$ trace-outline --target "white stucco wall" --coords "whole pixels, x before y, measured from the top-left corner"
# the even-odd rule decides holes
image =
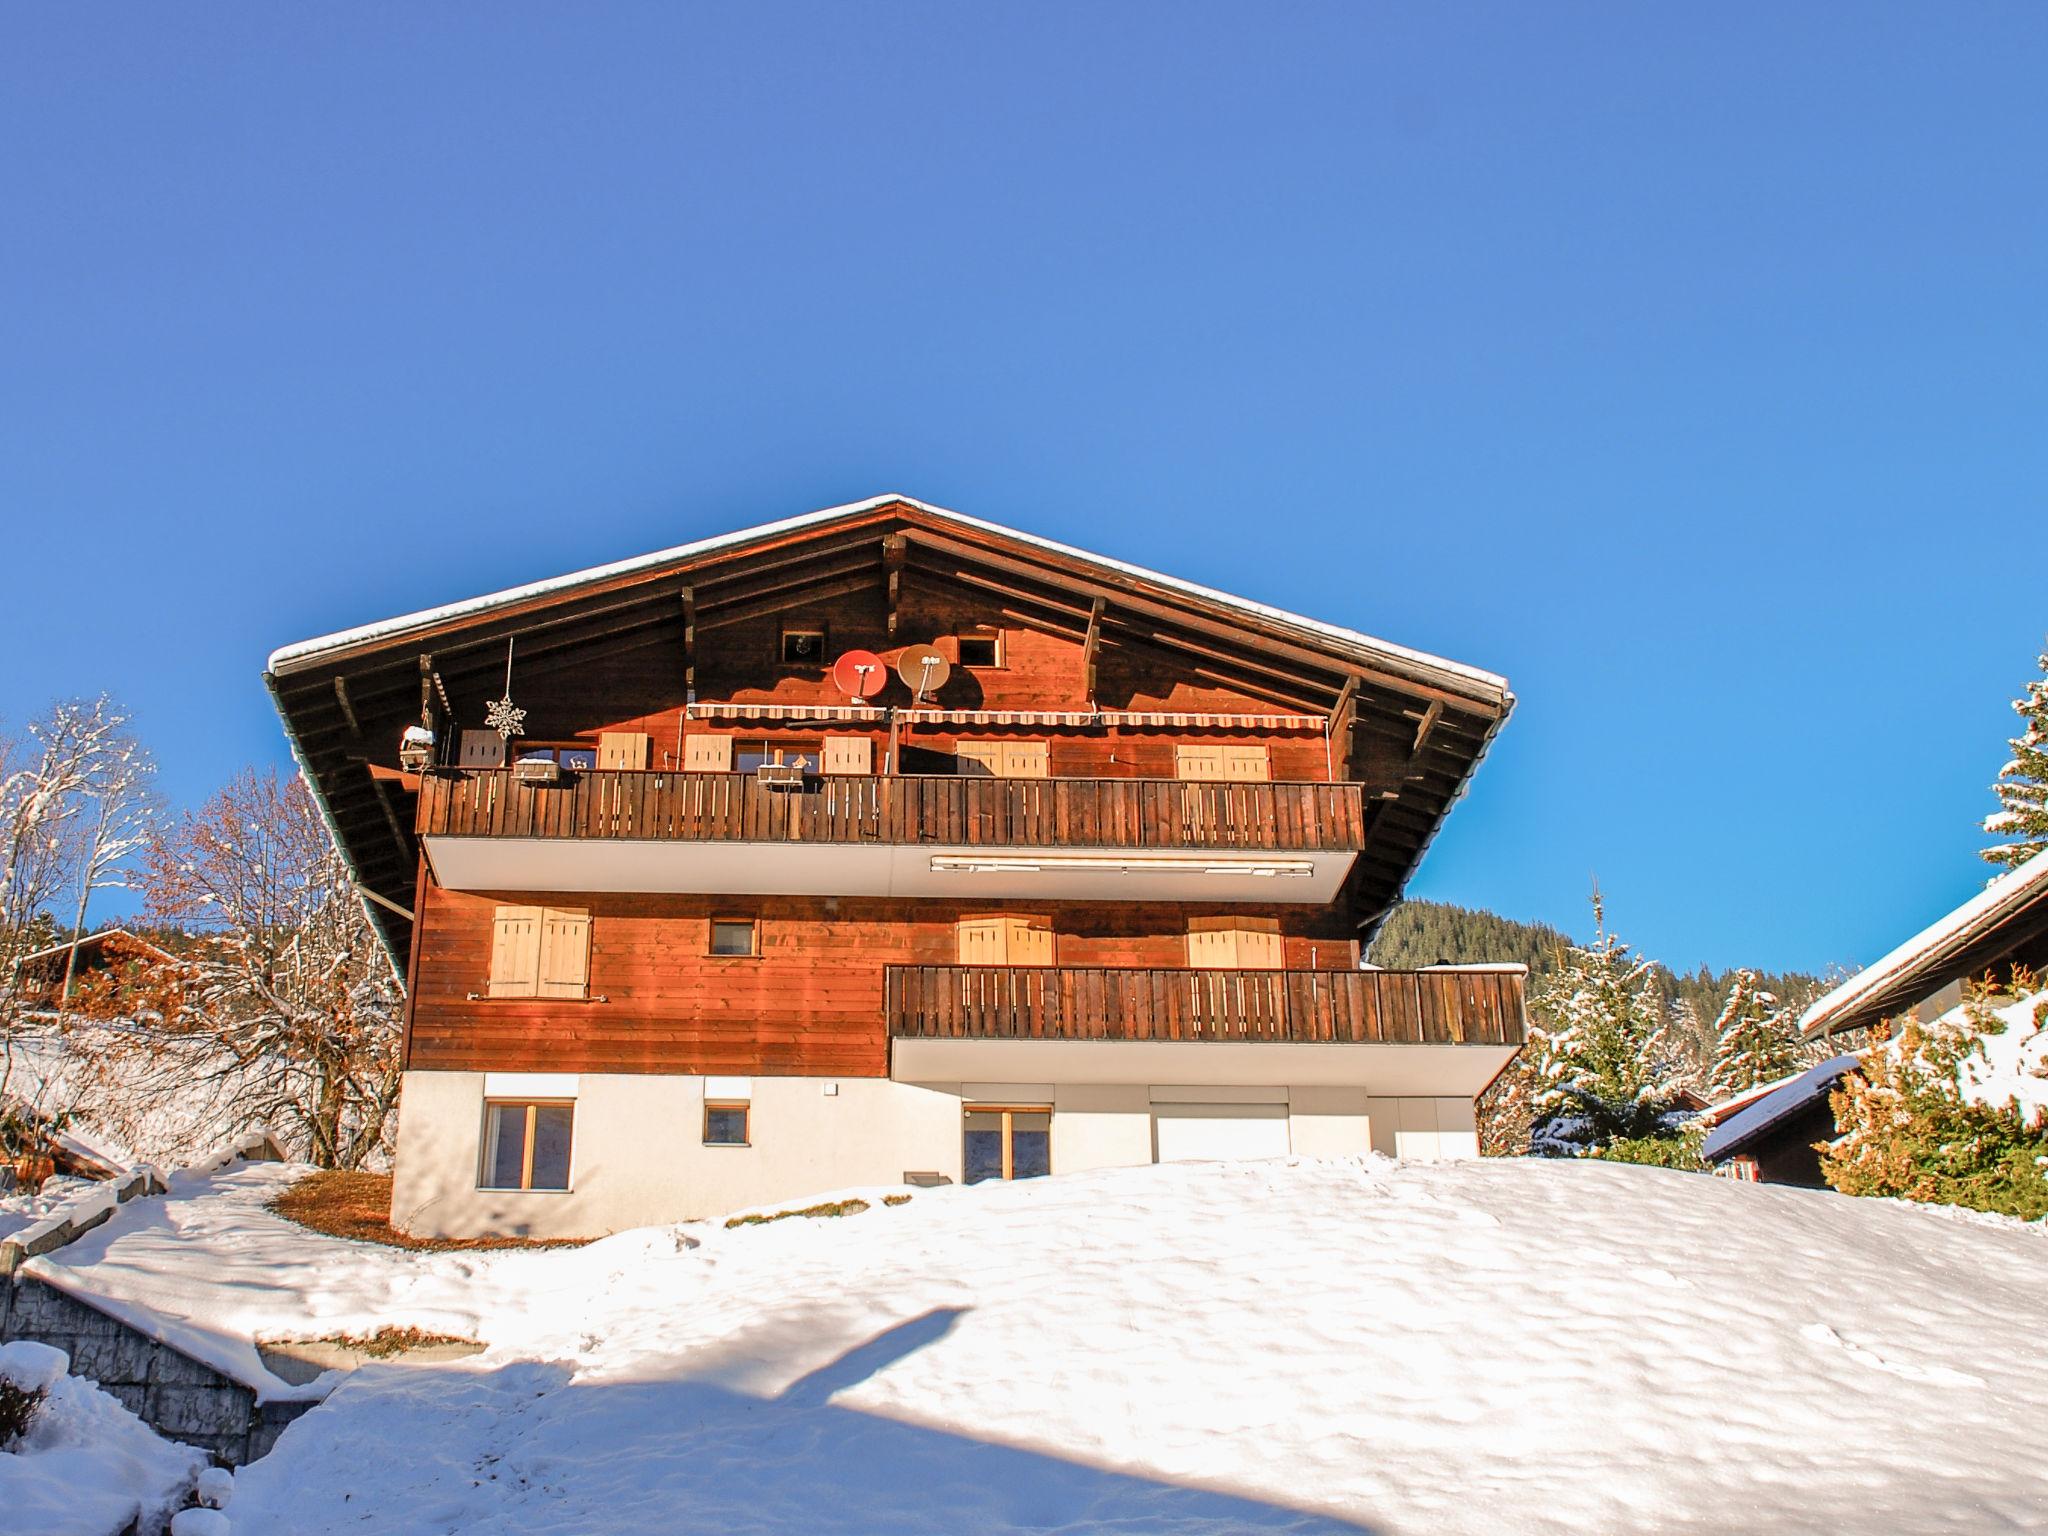
[[[1476,1157],[1477,1138],[1469,1099],[1368,1096],[1364,1089],[1338,1086],[1244,1087],[1018,1083],[914,1084],[881,1079],[755,1078],[711,1081],[722,1095],[741,1088],[750,1101],[749,1146],[703,1145],[704,1077],[641,1074],[489,1079],[482,1073],[413,1072],[404,1080],[392,1218],[402,1229],[422,1235],[593,1236],[637,1226],[701,1218],[853,1186],[897,1183],[915,1171],[961,1178],[963,1107],[976,1103],[1052,1105],[1052,1168],[1056,1174],[1153,1161],[1153,1101],[1285,1104],[1291,1152],[1312,1157],[1355,1156],[1369,1149],[1410,1158]],[[570,1190],[521,1192],[477,1188],[486,1099],[525,1095],[575,1097]]]

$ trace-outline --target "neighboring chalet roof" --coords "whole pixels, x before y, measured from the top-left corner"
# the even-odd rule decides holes
[[[1083,633],[1099,598],[1105,641],[1124,636],[1188,654],[1206,673],[1289,711],[1312,713],[1401,744],[1407,772],[1381,805],[1363,861],[1373,904],[1390,907],[1515,702],[1503,678],[1489,672],[896,494],[811,513],[281,647],[270,655],[266,678],[297,757],[361,886],[378,901],[372,914],[402,965],[411,924],[395,910],[410,907],[416,870],[409,799],[366,767],[393,761],[400,731],[418,721],[423,681],[442,694],[494,698],[508,637],[517,635],[520,657],[668,643],[682,653],[687,612],[699,630],[869,588],[893,589],[892,574],[907,570],[990,591],[1020,610]]]
[[[82,936],[75,941],[67,940],[20,956],[13,964],[17,972],[34,966],[39,962],[63,956],[75,946],[81,954],[101,948],[107,941],[117,938],[124,939],[137,948],[165,959],[174,958],[160,947],[121,928],[110,928]]]
[[[1811,1004],[1799,1020],[1804,1034],[1835,1033],[1876,1023],[1903,1012],[1949,983],[1976,977],[2014,951],[2048,939],[2048,851],[1992,881],[1981,893]]]
[[[1709,1162],[1719,1162],[1742,1153],[1769,1136],[1772,1131],[1831,1092],[1843,1077],[1857,1067],[1858,1057],[1852,1053],[1838,1056],[1812,1068],[1754,1101],[1716,1127],[1702,1143],[1701,1156]]]

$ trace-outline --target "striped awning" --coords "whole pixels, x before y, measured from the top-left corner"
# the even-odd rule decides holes
[[[783,721],[881,722],[887,719],[887,710],[874,706],[830,705],[792,705],[761,703],[701,703],[688,706],[688,715],[694,719],[712,719],[716,718]]]
[[[1057,711],[911,708],[894,710],[896,720],[909,725],[950,724],[1083,728],[1098,727],[1187,727],[1253,730],[1322,730],[1326,724],[1325,716],[1309,714],[1256,714],[1185,711]],[[891,711],[873,706],[748,703],[697,703],[688,708],[692,719],[734,719],[780,721],[884,722]]]

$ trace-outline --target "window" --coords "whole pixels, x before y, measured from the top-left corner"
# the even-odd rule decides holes
[[[1001,666],[1001,637],[999,633],[960,634],[956,640],[959,665],[972,668],[997,668]]]
[[[960,919],[957,924],[957,963],[964,965],[1049,965],[1053,963],[1053,935],[1049,920],[1037,917],[1004,915],[998,916]]]
[[[785,666],[823,666],[826,653],[826,636],[822,629],[785,629],[781,631],[780,660]]]
[[[787,764],[810,767],[819,763],[822,757],[822,744],[817,740],[771,742],[760,740],[735,742],[733,751],[732,770],[750,774],[766,764]]]
[[[758,924],[754,919],[714,918],[711,923],[710,942],[710,954],[714,956],[735,957],[752,957],[758,954]]]
[[[489,990],[490,997],[584,998],[587,994],[591,919],[587,912],[536,907],[499,906],[495,911]]]
[[[982,741],[961,741],[956,744],[957,772],[963,775],[1020,778],[1044,778],[1049,776],[1049,744],[1043,741]]]
[[[491,1101],[487,1103],[479,1188],[504,1190],[568,1190],[570,1173],[574,1110],[573,1102]]]
[[[1175,747],[1177,777],[1184,780],[1221,780],[1262,782],[1270,779],[1270,758],[1268,748],[1262,744],[1244,745],[1182,744]]]
[[[715,1102],[707,1100],[705,1106],[703,1140],[705,1145],[731,1145],[744,1146],[749,1144],[750,1105],[746,1102]]]
[[[963,1183],[972,1184],[991,1179],[1013,1179],[1043,1176],[1050,1173],[1050,1110],[1043,1107],[972,1106],[964,1112]]]

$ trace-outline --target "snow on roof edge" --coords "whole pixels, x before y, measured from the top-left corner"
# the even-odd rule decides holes
[[[268,657],[267,670],[277,676],[310,664],[329,651],[397,637],[414,630],[615,577],[628,575],[898,504],[981,531],[1013,539],[1123,575],[1158,584],[1182,594],[1226,605],[1248,615],[1297,629],[1309,635],[1435,669],[1497,690],[1510,699],[1506,679],[1498,674],[1089,551],[899,494],[886,494],[786,518],[467,599],[382,620],[279,647]]]
[[[1845,1053],[1808,1069],[1718,1124],[1702,1142],[1700,1156],[1711,1162],[1735,1154],[1834,1088],[1841,1078],[1857,1068],[1860,1059],[1853,1053]]]
[[[1798,1021],[1801,1035],[1816,1034],[1882,987],[1912,974],[1916,962],[1931,958],[1944,948],[1972,938],[1993,927],[2016,908],[2048,892],[2048,850],[1993,880],[1983,891],[1809,1005]]]

